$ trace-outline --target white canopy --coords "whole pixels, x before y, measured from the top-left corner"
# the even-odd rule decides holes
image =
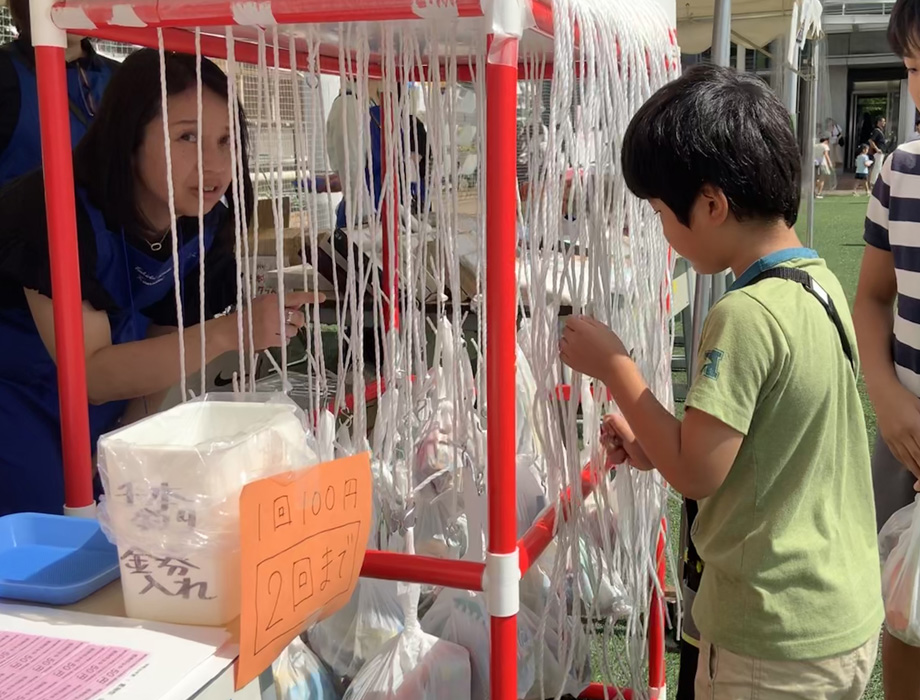
[[[792,24],[796,24],[795,33],[803,36],[812,36],[820,31],[821,5],[820,0],[731,0],[732,22],[732,41],[753,49],[764,47],[775,39],[789,34]],[[689,54],[701,53],[711,46],[714,10],[717,0],[677,0],[677,17],[678,39],[682,52]]]

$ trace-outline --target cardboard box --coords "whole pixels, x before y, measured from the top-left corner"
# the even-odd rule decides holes
[[[260,199],[257,203],[258,224],[260,232],[268,230],[274,231],[275,227],[275,221],[274,206],[275,200],[271,199]],[[290,225],[291,213],[291,202],[290,197],[282,197],[281,203],[282,226],[287,229]]]
[[[283,266],[295,265],[301,263],[300,252],[302,246],[301,231],[299,226],[295,228],[286,228],[282,231],[283,241]],[[270,257],[274,259],[276,255],[276,238],[274,229],[263,229],[258,232],[258,249],[256,253],[256,257]],[[252,255],[255,242],[255,233],[251,232],[249,241],[250,249],[250,255]],[[310,234],[307,229],[304,233],[307,247],[310,247]]]

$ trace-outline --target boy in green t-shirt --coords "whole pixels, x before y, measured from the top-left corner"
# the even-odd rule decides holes
[[[696,684],[697,698],[736,700],[741,697],[858,700],[874,666],[883,613],[868,446],[857,384],[856,342],[846,300],[838,281],[815,252],[802,247],[794,230],[800,200],[800,157],[784,106],[759,78],[712,66],[699,66],[655,94],[632,119],[623,143],[622,162],[627,186],[659,213],[666,239],[703,275],[731,268],[738,279],[708,314],[683,422],[676,419],[655,399],[618,337],[601,323],[584,317],[569,320],[560,343],[561,359],[574,369],[604,381],[622,413],[604,420],[608,446],[616,461],[627,461],[638,469],[657,469],[676,490],[700,503],[692,537],[705,566],[692,614],[702,636]]]

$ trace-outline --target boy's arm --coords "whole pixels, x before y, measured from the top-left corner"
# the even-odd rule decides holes
[[[891,349],[894,321],[894,304],[897,292],[897,286],[892,253],[875,247],[871,244],[866,246],[862,262],[853,315],[861,362],[870,399],[875,405],[879,404],[895,385],[901,386],[895,372]]]
[[[561,358],[573,369],[602,380],[606,384],[632,432],[635,439],[650,464],[662,474],[674,488],[687,497],[697,500],[709,496],[720,487],[732,467],[750,423],[761,388],[772,370],[776,353],[775,333],[769,333],[762,308],[744,294],[724,297],[710,313],[704,329],[700,356],[706,362],[698,371],[687,404],[689,408],[682,423],[671,415],[652,393],[618,337],[604,325],[591,319],[571,319],[567,324],[561,344]]]
[[[615,356],[612,361],[608,376],[603,378],[639,444],[651,463],[676,490],[686,497],[697,500],[710,496],[721,486],[732,466],[742,443],[744,435],[720,420],[700,410],[689,408],[682,422],[670,414],[651,392],[634,362],[627,356]]]
[[[885,166],[869,204],[864,235],[866,243],[854,307],[854,320],[863,372],[870,399],[876,411],[881,435],[897,459],[920,479],[920,400],[904,387],[897,377],[891,348],[894,326],[894,305],[897,295],[897,284],[893,256],[891,252],[888,231],[888,201],[890,192],[888,183],[891,165],[890,160]]]

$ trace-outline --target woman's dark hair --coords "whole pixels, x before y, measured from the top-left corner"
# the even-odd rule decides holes
[[[100,209],[112,230],[132,230],[142,223],[135,199],[135,155],[142,142],[145,128],[161,111],[161,94],[159,52],[151,49],[141,49],[128,56],[113,76],[108,85],[96,116],[74,153],[75,181],[86,190],[92,203]],[[175,95],[196,87],[197,81],[194,56],[170,52],[165,55],[167,95]],[[253,187],[249,171],[247,130],[244,112],[239,106],[240,130],[238,144],[241,153],[244,220],[248,223],[253,209]],[[206,58],[201,59],[202,86],[223,98],[228,99],[227,77],[218,66]],[[233,215],[218,236],[222,243],[232,243]],[[232,186],[226,194],[232,214],[234,210]]]
[[[681,77],[659,90],[636,113],[626,131],[621,158],[626,184],[635,195],[644,199],[660,199],[684,225],[688,225],[691,208],[705,184],[719,188],[725,194],[732,213],[738,220],[784,221],[791,227],[797,220],[800,198],[801,158],[786,109],[768,86],[755,76],[711,65],[699,65],[691,68]]]
[[[915,54],[920,54],[920,4],[915,0],[898,0],[891,11],[887,33],[888,42],[893,53],[900,58]]]

